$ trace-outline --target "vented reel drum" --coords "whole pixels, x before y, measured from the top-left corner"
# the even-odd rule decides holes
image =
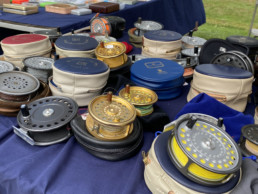
[[[32,145],[44,146],[54,144],[63,141],[67,139],[71,136],[69,122],[77,115],[78,106],[75,101],[70,98],[58,96],[52,96],[50,97],[46,97],[32,102],[27,105],[23,104],[20,111],[17,116],[18,126],[19,124],[20,128],[14,127],[14,132],[28,143]]]
[[[139,36],[143,36],[145,32],[150,31],[159,30],[163,29],[163,25],[160,23],[153,21],[149,21],[147,20],[141,21],[141,19],[138,19],[138,21],[134,23],[134,26],[138,29],[134,31],[135,35]]]
[[[251,125],[246,125],[241,129],[242,133],[242,135],[240,141],[240,146],[242,150],[241,150],[244,156],[249,157],[247,156],[253,155],[258,156],[258,125],[256,124],[249,124]]]
[[[154,110],[152,105],[158,100],[158,98],[157,94],[153,91],[149,89],[143,87],[133,86],[129,86],[127,83],[126,87],[121,90],[120,89],[119,96],[123,98],[134,105],[136,109],[137,115],[138,116],[145,116],[151,114],[153,111]]]
[[[112,95],[112,92],[110,92],[106,95],[98,96],[91,101],[88,107],[89,114],[86,120],[86,127],[89,132],[95,137],[99,139],[112,141],[123,139],[127,137],[133,130],[133,122],[136,117],[136,111],[133,105],[128,102],[122,98],[117,96]]]
[[[234,177],[241,167],[242,159],[241,154],[238,147],[234,141],[223,129],[223,119],[219,118],[216,125],[208,120],[187,114],[174,121],[173,125],[174,129],[171,134],[168,143],[168,149],[171,160],[178,170],[188,178],[195,182],[203,185],[212,186],[224,184]]]
[[[244,70],[246,70],[254,74],[254,67],[252,62],[247,55],[243,54],[242,52],[236,51],[227,51],[229,52],[224,52],[214,57],[211,61],[212,64],[218,64],[222,65],[231,66],[243,69]]]

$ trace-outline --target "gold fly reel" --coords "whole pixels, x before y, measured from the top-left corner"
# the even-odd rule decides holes
[[[91,101],[88,107],[89,115],[86,120],[86,127],[89,132],[95,137],[99,139],[105,140],[109,140],[113,141],[118,140],[125,138],[132,132],[133,128],[133,122],[136,117],[136,111],[134,107],[130,103],[123,99],[117,96],[112,95],[112,92],[110,92],[106,95],[98,96]]]
[[[242,137],[241,147],[247,150],[247,155],[253,155],[258,156],[258,125],[256,124],[245,125],[241,130],[242,131],[242,135],[245,139],[244,141]]]
[[[228,182],[241,167],[242,158],[238,147],[232,138],[221,128],[223,120],[219,119],[217,125],[206,120],[193,116],[185,115],[187,116],[182,118],[176,122],[175,127],[170,137],[168,144],[169,155],[174,165],[187,177],[193,181],[203,185],[213,186],[214,185],[220,185]]]
[[[120,89],[119,96],[123,98],[134,105],[136,109],[137,115],[138,116],[145,116],[151,114],[153,111],[154,110],[152,105],[158,100],[158,98],[157,94],[153,91],[149,89],[142,87],[135,86],[131,86],[128,84],[127,83],[126,87],[121,90]]]
[[[128,58],[126,54],[125,55],[126,49],[126,48],[124,44],[120,42],[106,42],[108,43],[101,42],[97,48],[95,49],[95,53],[97,57],[97,59],[102,61],[106,63],[110,68],[114,68],[118,67],[122,65],[126,62]]]

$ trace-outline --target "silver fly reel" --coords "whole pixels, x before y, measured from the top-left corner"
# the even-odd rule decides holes
[[[139,36],[143,36],[145,32],[150,31],[159,30],[163,29],[163,25],[161,23],[153,21],[150,21],[146,20],[142,21],[140,17],[137,22],[134,23],[134,26],[138,29],[134,31],[135,35]]]
[[[21,105],[21,109],[17,116],[17,121],[20,128],[14,127],[14,132],[28,143],[32,145],[44,146],[53,144],[58,143],[67,139],[71,136],[70,130],[69,123],[77,114],[78,106],[75,101],[70,98],[58,96],[53,96],[49,97],[46,97],[32,102],[26,105],[25,104]]]

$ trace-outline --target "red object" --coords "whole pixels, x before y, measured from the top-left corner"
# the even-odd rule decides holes
[[[2,43],[5,44],[19,44],[30,43],[40,41],[48,38],[47,36],[36,34],[19,34],[21,35],[16,35],[8,37],[2,40]]]
[[[22,4],[24,2],[28,2],[30,0],[12,0],[12,4]]]
[[[126,42],[122,42],[126,47],[126,54],[132,51],[133,47],[133,46]]]

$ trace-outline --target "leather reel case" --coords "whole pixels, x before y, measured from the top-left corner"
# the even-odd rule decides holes
[[[183,75],[184,71],[184,68],[176,62],[165,59],[155,58],[147,58],[149,59],[144,59],[137,61],[132,65],[131,70],[131,79],[136,85],[148,88],[156,92],[159,100],[171,99],[178,97],[182,93],[182,89],[184,81]]]
[[[95,50],[98,45],[98,41],[93,38],[84,36],[76,35],[69,35],[65,36],[62,36],[57,39],[55,43],[55,45],[56,53],[61,57],[59,58],[68,57],[85,57],[94,58],[95,56],[94,51],[95,53]]]
[[[22,60],[25,58],[33,56],[37,56],[50,57],[50,55],[52,48],[51,43],[48,37],[44,35],[32,34],[19,34],[21,35],[17,35],[11,36],[6,38],[1,41],[1,45],[4,55],[4,59],[12,63],[20,68],[23,68]]]
[[[187,101],[189,101],[200,93],[205,93],[210,96],[216,99],[226,105],[238,111],[242,112],[245,110],[248,96],[252,93],[252,88],[253,76],[251,72],[243,70],[242,69],[229,66],[225,66],[216,64],[203,64],[196,67],[193,75],[193,79],[191,83],[191,87],[187,97]]]
[[[182,47],[182,43],[181,38],[182,40],[182,35],[176,32],[165,30],[158,30],[156,31],[151,31],[144,33],[143,39],[142,54],[142,55],[150,57],[160,58],[171,59],[175,59],[178,53],[180,53]]]
[[[50,89],[54,95],[59,96],[57,95],[65,96],[69,97],[73,99],[77,102],[79,106],[87,106],[90,100],[94,97],[100,94],[102,90],[102,88],[106,85],[110,70],[108,66],[104,63],[96,59],[88,58],[72,57],[68,57],[62,59],[56,60],[53,66],[53,78],[49,80]]]
[[[95,3],[90,5],[89,8],[90,9],[94,12],[101,13],[110,13],[116,11],[120,10],[119,9],[119,5],[118,3],[104,2],[98,2],[100,3]]]

